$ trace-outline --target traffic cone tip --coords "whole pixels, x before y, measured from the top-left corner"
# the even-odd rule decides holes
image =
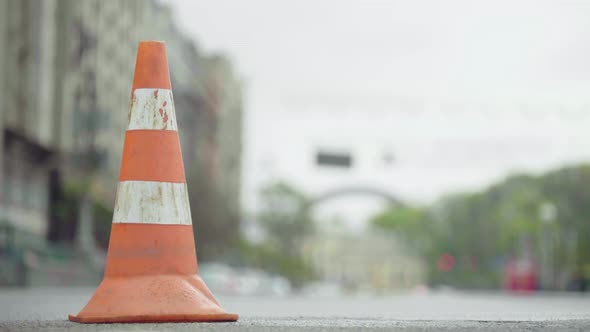
[[[171,89],[171,85],[168,67],[166,52],[165,43],[160,41],[141,41],[138,46],[135,70],[132,89],[134,91],[139,88],[152,88]]]

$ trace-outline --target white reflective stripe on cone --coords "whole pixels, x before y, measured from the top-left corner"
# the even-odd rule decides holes
[[[170,130],[177,131],[177,124],[172,91],[168,89],[136,89],[133,94],[132,103],[130,110],[128,130]]]
[[[175,224],[188,225],[192,224],[187,188],[186,183],[155,182],[147,181],[121,181],[118,186],[113,219],[113,223],[133,223],[156,224]]]

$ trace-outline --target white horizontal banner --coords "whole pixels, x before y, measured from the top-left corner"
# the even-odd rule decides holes
[[[187,188],[186,183],[155,182],[147,181],[121,181],[118,186],[113,219],[113,223],[132,223],[155,224],[175,224],[188,225],[192,224]]]
[[[129,115],[129,121],[128,130],[170,130],[177,131],[177,124],[173,99],[172,91],[168,89],[135,89]]]

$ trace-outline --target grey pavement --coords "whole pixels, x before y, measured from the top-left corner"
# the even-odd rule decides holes
[[[225,296],[217,297],[228,311],[240,314],[240,319],[237,323],[117,324],[97,324],[83,325],[66,321],[67,314],[79,312],[94,290],[87,288],[58,288],[53,289],[0,289],[0,331],[23,331],[32,330],[55,331],[269,331],[302,331],[375,330],[410,331],[470,331],[474,330],[491,331],[590,331],[590,296],[582,294],[555,294],[509,295],[500,293],[436,292],[421,294],[405,294],[377,297],[370,296],[338,297],[290,297],[286,298]]]

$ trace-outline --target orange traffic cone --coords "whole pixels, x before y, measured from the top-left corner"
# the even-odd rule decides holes
[[[226,313],[221,307],[198,274],[194,238],[183,163],[180,146],[164,42],[143,41],[139,43],[132,91],[132,101],[125,141],[104,279],[86,306],[76,316],[70,315],[69,320],[84,323],[129,322],[153,322],[236,321],[239,315]]]

